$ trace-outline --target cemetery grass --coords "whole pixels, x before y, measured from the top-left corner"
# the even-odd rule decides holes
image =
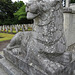
[[[12,38],[13,36],[14,38],[14,34],[2,33],[0,33],[0,42],[3,41],[11,40]]]

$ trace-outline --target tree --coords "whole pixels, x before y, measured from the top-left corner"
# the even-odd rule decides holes
[[[12,1],[10,0],[0,0],[0,20],[3,24],[4,22],[3,21],[9,17],[13,17],[12,8],[11,10],[12,5]],[[10,13],[9,14],[9,12],[10,12]]]
[[[14,13],[20,9],[20,6],[21,8],[24,4],[23,1],[15,2],[14,3],[10,0],[0,0],[0,25],[3,24],[12,24],[17,23],[18,20],[15,18],[13,13]]]
[[[14,9],[13,7],[14,10],[15,8],[15,12],[19,10],[24,4],[23,1],[16,2],[16,0],[13,4]]]
[[[24,5],[15,13],[13,14],[18,17],[18,20],[20,20],[24,18],[26,18],[26,14],[25,9],[26,5]]]
[[[27,20],[26,16],[26,12],[25,11],[26,5],[24,5],[15,13],[14,14],[15,17],[18,18],[19,21],[17,22],[21,24],[28,23],[33,23],[33,20]]]
[[[75,0],[71,0],[71,3],[75,3]]]

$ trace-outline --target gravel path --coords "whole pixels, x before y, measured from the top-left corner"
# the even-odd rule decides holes
[[[7,46],[10,41],[9,39],[8,41],[6,41],[0,42],[0,51],[2,51],[4,47],[5,48]]]

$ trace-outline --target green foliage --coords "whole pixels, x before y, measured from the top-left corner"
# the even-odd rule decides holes
[[[23,1],[18,1],[20,2],[14,2],[13,5],[14,8],[12,8],[16,11],[15,12],[19,10],[24,4]]]
[[[14,16],[18,17],[18,20],[20,20],[24,18],[26,18],[26,14],[25,9],[26,5],[23,5],[15,14],[14,12]]]
[[[27,20],[26,18],[26,14],[25,9],[26,5],[24,5],[23,1],[14,2],[14,3],[10,0],[0,0],[0,25],[6,25],[17,24],[21,23],[19,24],[29,23],[33,23],[33,21],[31,20]]]
[[[0,0],[0,22],[3,24],[6,19],[10,18],[10,21],[12,17],[13,18],[14,17],[12,7],[12,1],[10,0]]]
[[[6,24],[4,25],[10,24],[8,25],[13,24],[17,24],[18,23],[18,19],[16,17],[15,18],[13,13],[17,12],[24,4],[23,1],[15,2],[14,3],[10,0],[0,0],[0,25]]]
[[[75,3],[75,0],[71,0],[71,3]]]
[[[18,23],[22,24],[26,23],[24,24],[33,23],[33,20],[27,20],[26,15],[26,10],[25,12],[26,5],[23,5],[15,14],[14,12],[14,16],[18,19]]]

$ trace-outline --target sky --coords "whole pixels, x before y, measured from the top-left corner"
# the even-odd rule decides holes
[[[13,2],[18,1],[23,1],[25,3],[29,1],[27,0],[12,0]]]

